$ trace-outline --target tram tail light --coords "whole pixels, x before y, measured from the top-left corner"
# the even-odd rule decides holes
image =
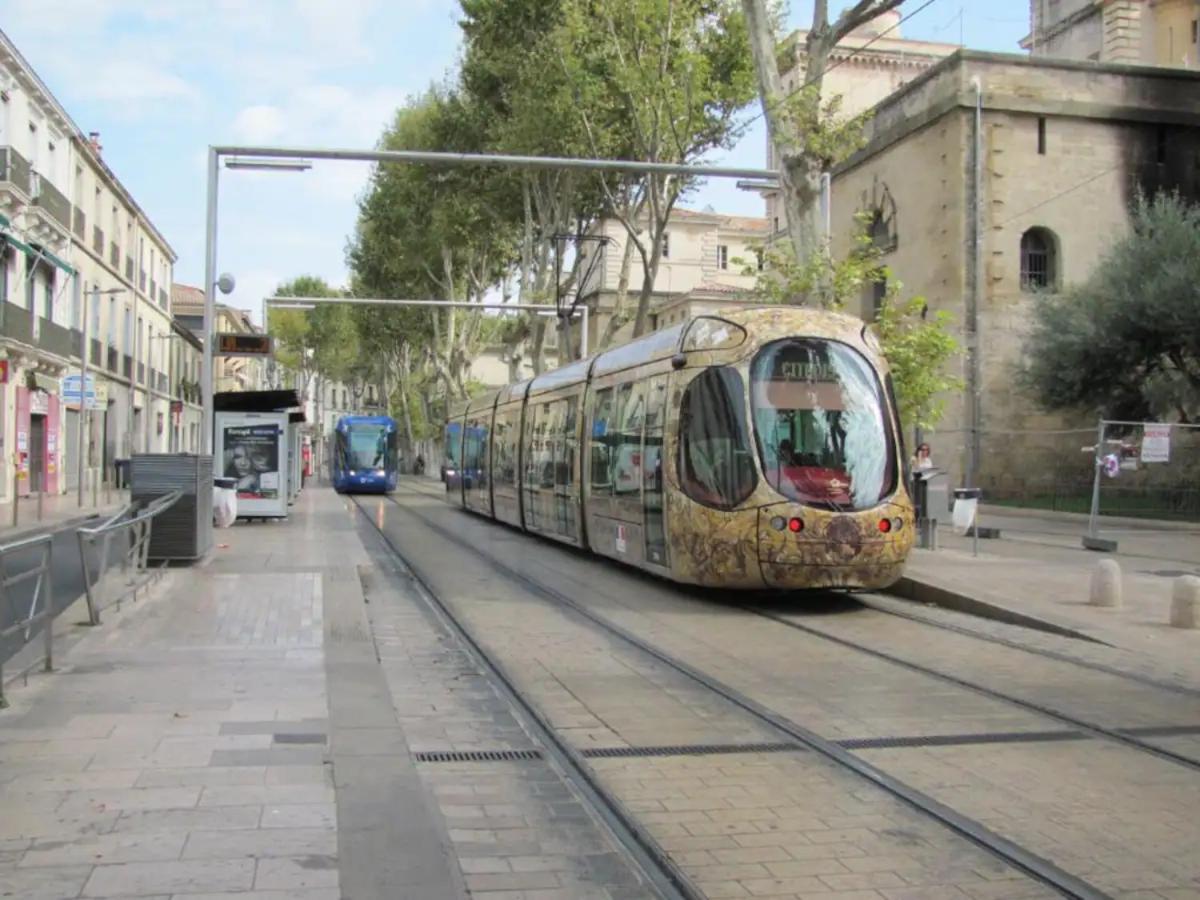
[[[891,520],[885,518],[880,520],[878,525],[880,532],[886,534],[892,532],[893,524]]]
[[[791,532],[796,533],[801,533],[804,529],[804,522],[799,518],[793,517],[788,522],[788,527]]]

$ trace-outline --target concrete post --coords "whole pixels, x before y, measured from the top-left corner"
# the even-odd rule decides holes
[[[1177,578],[1173,585],[1170,618],[1170,625],[1174,627],[1194,629],[1200,627],[1200,577],[1185,575]]]
[[[1094,606],[1106,608],[1120,608],[1122,604],[1122,583],[1120,566],[1115,560],[1105,559],[1098,562],[1093,572],[1091,581],[1089,603]]]

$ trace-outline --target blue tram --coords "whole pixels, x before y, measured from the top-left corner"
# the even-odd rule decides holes
[[[399,465],[398,430],[396,420],[385,416],[345,416],[339,419],[335,427],[331,457],[331,476],[335,490],[339,493],[383,493],[392,491],[396,488]]]

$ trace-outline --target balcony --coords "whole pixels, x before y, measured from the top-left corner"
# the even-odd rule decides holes
[[[125,261],[125,276],[126,280],[132,282],[133,278],[134,268],[133,258],[130,256],[126,256]]]
[[[32,175],[33,196],[31,204],[28,209],[31,214],[28,232],[33,240],[46,245],[55,252],[61,252],[68,244],[72,222],[72,208],[65,196],[45,177],[35,171]]]
[[[101,367],[102,347],[100,340],[91,339],[90,344],[90,357],[89,364],[94,367]]]
[[[73,230],[75,235],[81,240],[85,239],[86,233],[86,215],[82,210],[77,207],[73,209]]]
[[[115,347],[109,347],[107,351],[107,369],[114,374],[118,373],[119,365],[119,354]]]
[[[105,245],[105,238],[103,232],[98,225],[93,227],[93,249],[98,256],[103,257]]]
[[[80,342],[76,336],[74,340],[72,330],[56,324],[42,317],[38,324],[38,331],[37,346],[53,354],[66,358],[77,357]]]
[[[110,246],[110,254],[109,261],[111,266],[115,269],[119,270],[121,257],[120,249],[114,240]]]
[[[127,353],[123,355],[122,373],[126,379],[132,379],[132,374],[133,370],[132,359]]]
[[[144,362],[137,362],[137,381],[140,383],[145,383],[146,379],[146,368]]]
[[[29,202],[31,194],[31,170],[28,162],[10,147],[0,147],[0,209],[6,212],[10,215]]]
[[[12,303],[4,302],[2,306],[2,320],[0,320],[0,331],[4,336],[23,343],[32,345],[34,342],[32,330],[32,322],[29,311]]]

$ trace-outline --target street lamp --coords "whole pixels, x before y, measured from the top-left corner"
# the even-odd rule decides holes
[[[97,286],[90,292],[84,292],[83,299],[81,338],[80,421],[78,437],[78,506],[83,507],[84,501],[85,451],[90,433],[90,420],[87,396],[88,365],[90,348],[88,294],[90,294],[98,304],[100,295],[113,295],[124,292],[125,288],[112,288],[101,291]]]

